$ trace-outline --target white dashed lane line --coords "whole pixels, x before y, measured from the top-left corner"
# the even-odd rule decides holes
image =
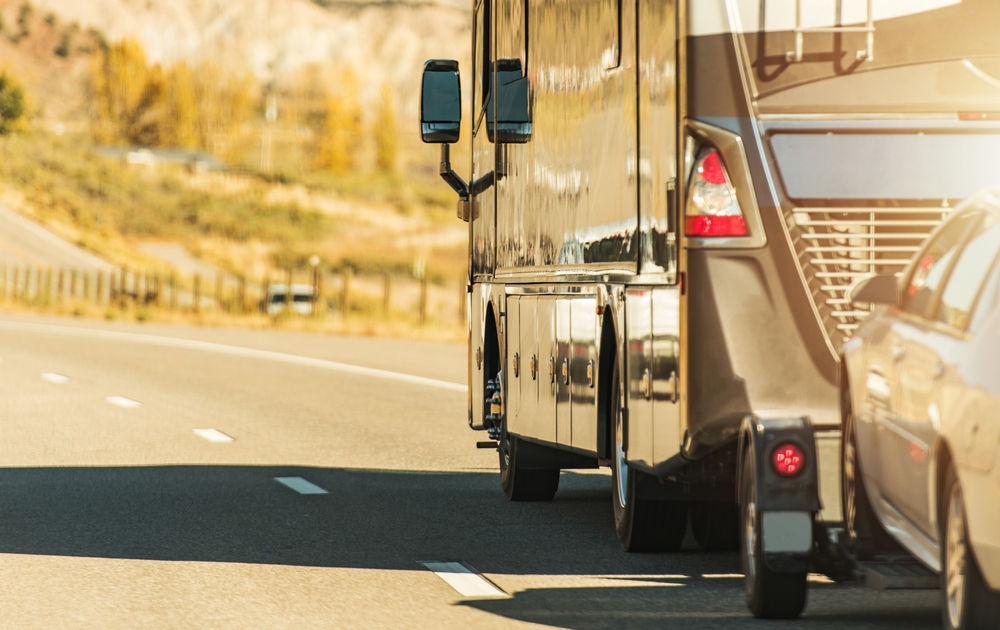
[[[452,588],[465,597],[509,597],[509,595],[485,578],[459,562],[424,561],[419,563],[449,584]]]
[[[328,491],[300,477],[275,477],[274,480],[303,495],[328,494]]]
[[[55,373],[42,373],[41,376],[42,379],[48,382],[58,384],[64,384],[68,382],[69,378],[63,375]]]
[[[132,409],[141,407],[143,403],[120,396],[110,396],[105,398],[106,402],[116,406],[128,409]]]
[[[233,438],[213,428],[209,428],[207,429],[195,429],[194,433],[210,442],[221,443],[233,442]]]

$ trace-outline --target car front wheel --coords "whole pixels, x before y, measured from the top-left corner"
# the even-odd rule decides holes
[[[987,585],[969,544],[968,529],[962,490],[954,468],[950,467],[946,474],[943,495],[947,499],[942,507],[941,530],[943,543],[941,547],[941,579],[944,598],[942,614],[944,627],[950,630],[973,630],[996,628],[1000,615],[1000,593],[991,590]]]

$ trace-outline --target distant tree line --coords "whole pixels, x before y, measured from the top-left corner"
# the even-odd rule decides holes
[[[96,55],[89,83],[92,133],[97,143],[199,149],[230,160],[240,159],[254,143],[256,125],[264,124],[267,92],[250,73],[208,61],[194,67],[182,61],[167,67],[150,63],[137,40],[128,38],[107,47]],[[362,167],[360,158],[368,150],[378,171],[394,172],[398,158],[398,135],[393,92],[390,85],[383,86],[378,103],[368,121],[363,112],[357,76],[348,69],[330,78],[320,68],[310,67],[301,71],[291,86],[279,91],[279,124],[289,129],[305,131],[312,167],[338,174],[348,174]]]

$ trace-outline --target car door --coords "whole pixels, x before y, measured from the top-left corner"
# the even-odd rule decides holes
[[[894,354],[898,359],[896,390],[896,407],[885,423],[883,435],[893,469],[886,474],[883,495],[909,520],[929,535],[933,535],[929,501],[928,473],[931,462],[931,450],[940,420],[935,398],[940,381],[946,374],[948,357],[955,354],[954,345],[961,341],[976,297],[991,264],[993,254],[1000,243],[1000,231],[984,229],[982,212],[971,211],[952,219],[919,256],[906,289],[899,319],[894,326],[901,342]]]

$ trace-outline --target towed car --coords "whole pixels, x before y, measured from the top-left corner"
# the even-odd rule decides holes
[[[900,276],[894,274],[872,275],[857,282],[848,294],[856,305],[874,305],[873,312],[844,343],[841,391],[844,422],[842,477],[844,516],[848,543],[859,558],[868,559],[902,548],[939,575],[943,596],[943,620],[946,628],[994,628],[1000,620],[1000,465],[996,462],[1000,444],[1000,276],[1000,189],[976,194],[954,210],[934,232]]]

